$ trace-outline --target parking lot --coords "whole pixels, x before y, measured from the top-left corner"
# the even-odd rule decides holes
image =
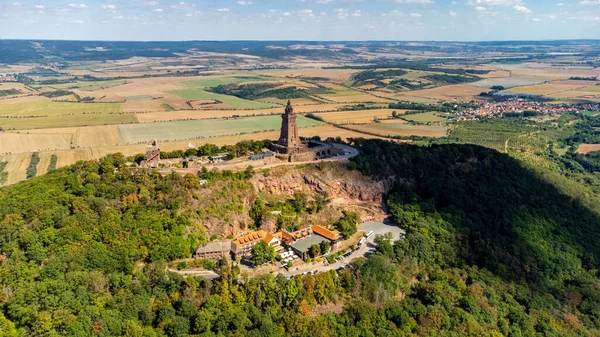
[[[359,230],[366,233],[373,232],[373,234],[359,247],[355,250],[337,259],[335,263],[329,264],[324,260],[324,262],[313,264],[306,264],[292,267],[288,272],[284,268],[278,273],[287,277],[292,277],[296,275],[300,275],[313,274],[336,269],[340,269],[344,267],[353,260],[362,257],[367,257],[376,251],[376,245],[374,244],[374,240],[377,235],[382,235],[388,233],[392,233],[394,242],[401,239],[400,234],[405,234],[404,230],[388,221],[381,222],[371,221],[359,225]]]

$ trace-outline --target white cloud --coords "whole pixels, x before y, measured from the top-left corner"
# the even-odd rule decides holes
[[[291,13],[289,12],[285,12],[284,11],[283,16],[291,16]]]
[[[46,7],[43,5],[35,5],[34,7],[37,9],[43,9]]]
[[[396,0],[393,2],[400,4],[431,4],[435,2],[432,0]]]
[[[219,12],[228,12],[230,11],[229,8],[220,8],[216,10]]]
[[[151,1],[144,3],[149,6],[155,6],[159,4],[157,1]]]
[[[360,17],[362,15],[361,10],[355,10],[353,14],[351,15],[354,17]]]
[[[565,4],[561,2],[557,3],[556,2],[556,6],[565,6]]]
[[[251,1],[237,1],[237,4],[240,5],[244,6],[247,5],[251,5],[255,3]]]
[[[161,8],[156,8],[158,9],[154,9],[153,12],[161,13],[165,11]]]
[[[410,13],[410,16],[413,17],[417,18],[423,16],[419,13]]]
[[[481,6],[476,6],[475,9],[477,11],[483,12],[481,11],[486,11],[486,8]]]
[[[22,5],[18,2],[14,2],[12,5],[12,6],[17,7],[21,6]]]
[[[534,22],[539,22],[543,20],[539,18],[534,18],[536,17],[532,18],[533,23]]]
[[[70,23],[75,24],[80,24],[84,22],[81,20],[71,20]]]
[[[87,8],[87,5],[84,4],[70,3],[69,2],[68,6],[74,8]]]
[[[532,11],[526,7],[522,5],[517,5],[513,7],[517,12],[529,14],[533,12]]]
[[[457,12],[451,11],[447,14],[452,17],[456,17],[458,14]]]
[[[116,10],[117,7],[114,5],[102,5],[102,8],[108,10]]]
[[[585,0],[578,3],[581,5],[600,5],[600,0]]]
[[[393,10],[387,13],[384,13],[383,16],[403,16],[404,14],[404,13],[398,10]]]

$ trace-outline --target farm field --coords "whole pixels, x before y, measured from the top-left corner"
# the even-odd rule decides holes
[[[274,116],[246,117],[231,119],[216,119],[181,121],[149,123],[122,125],[117,126],[120,136],[124,143],[131,144],[150,141],[154,139],[161,141],[170,141],[200,138],[200,137],[207,138],[244,133],[279,129],[281,124],[281,116]],[[318,125],[321,123],[302,117],[297,117],[297,124],[300,128]]]
[[[512,76],[509,77],[486,78],[482,80],[470,83],[468,85],[474,86],[482,88],[489,88],[493,86],[502,86],[505,88],[511,88],[521,86],[533,85],[542,83],[552,79],[553,78],[539,77],[526,77]]]
[[[71,136],[64,134],[27,134],[7,132],[0,132],[0,153],[3,154],[22,153],[38,151],[43,151],[63,149],[70,149]]]
[[[212,87],[216,87],[220,85],[224,85],[236,83],[241,83],[260,82],[272,80],[272,79],[266,77],[258,76],[244,76],[241,75],[237,76],[229,76],[215,77],[211,77],[189,81],[184,81],[179,84],[190,87],[201,88]]]
[[[0,127],[7,129],[27,129],[95,125],[129,123],[137,123],[135,115],[121,113],[121,103],[77,103],[55,102],[48,99],[0,105]]]
[[[5,185],[11,185],[26,179],[26,170],[29,165],[32,154],[30,153],[22,153],[24,154],[19,154],[3,156],[0,156],[0,162],[8,162],[4,170],[4,171],[9,173]]]
[[[78,89],[84,91],[93,91],[110,88],[130,83],[126,80],[108,80],[106,81],[82,81],[71,83],[57,84],[49,85],[49,87],[57,89],[67,90],[72,89]]]
[[[384,137],[389,137],[398,136],[405,137],[412,136],[435,137],[441,137],[445,136],[448,129],[447,127],[437,126],[432,126],[412,125],[404,123],[374,123],[370,124],[354,125],[348,127],[354,130],[361,132],[374,133]]]
[[[506,90],[506,92],[526,94],[542,95],[543,96],[572,91],[576,89],[584,88],[588,86],[588,82],[582,81],[556,81],[552,82],[529,86],[524,86],[513,88]]]
[[[577,150],[577,153],[586,154],[591,152],[600,151],[600,144],[581,144]]]
[[[281,77],[302,78],[308,79],[315,78],[319,78],[326,79],[332,81],[339,82],[343,82],[349,79],[352,74],[359,72],[359,70],[351,69],[334,69],[312,68],[304,68],[300,69],[272,70],[261,71],[260,73],[268,74],[268,75]]]
[[[474,100],[482,92],[481,88],[462,84],[455,85],[450,85],[429,89],[419,90],[407,92],[407,96],[418,97],[439,100],[446,100],[451,101],[456,99],[459,100]],[[403,93],[395,97],[400,100],[404,100]]]
[[[382,109],[374,109],[370,110],[344,111],[335,112],[321,113],[315,115],[322,118],[324,121],[336,124],[355,124],[372,123],[375,118],[379,119],[383,119],[392,118],[392,112],[396,110],[398,114],[402,114],[406,110]]]
[[[213,93],[198,89],[180,89],[178,90],[167,91],[167,93],[175,95],[185,99],[198,100],[202,100],[213,99],[218,100],[238,109],[260,109],[269,108],[275,106],[274,104],[248,100],[238,98],[238,97]]]
[[[435,112],[427,112],[423,113],[406,115],[402,116],[403,119],[410,121],[421,123],[427,123],[444,122],[448,120],[446,118],[441,116],[441,113]]]
[[[278,115],[282,114],[282,108],[271,108],[267,109],[247,110],[234,110],[230,109],[216,110],[191,110],[167,111],[144,113],[136,114],[138,121],[142,123],[161,121],[167,121],[191,119],[227,118],[235,115],[240,116]],[[329,111],[335,111],[343,107],[348,106],[347,104],[321,104],[317,105],[310,105],[298,106],[294,105],[294,110],[297,113],[322,112]]]

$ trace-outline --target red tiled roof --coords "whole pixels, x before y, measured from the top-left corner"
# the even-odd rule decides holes
[[[318,225],[314,225],[313,227],[312,225],[312,231],[317,234],[322,236],[332,241],[338,240],[340,235],[340,232],[336,230],[337,231],[331,231],[323,227]]]

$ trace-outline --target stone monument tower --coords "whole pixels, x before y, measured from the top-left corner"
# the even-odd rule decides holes
[[[282,124],[280,133],[280,137],[277,142],[272,145],[272,150],[281,154],[290,154],[305,150],[306,146],[301,141],[299,137],[296,121],[296,115],[294,112],[290,101],[288,101],[285,112],[282,116]]]

